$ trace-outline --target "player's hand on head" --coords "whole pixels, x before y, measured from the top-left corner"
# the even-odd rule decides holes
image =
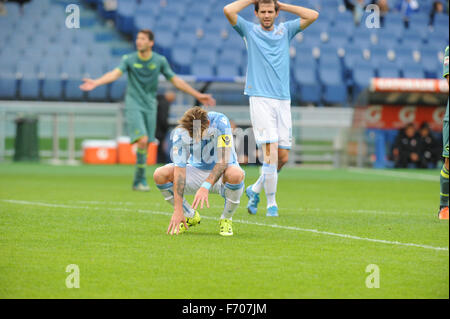
[[[198,99],[201,103],[202,104],[206,106],[215,106],[216,104],[216,100],[211,96],[213,95],[207,94],[201,94]]]
[[[189,228],[186,222],[186,218],[184,216],[183,212],[179,213],[176,211],[175,211],[172,216],[167,232],[167,234],[173,235],[174,234],[178,235],[179,233],[181,223],[183,223],[187,231],[188,227]]]
[[[203,209],[204,204],[206,201],[206,207],[209,208],[209,202],[208,200],[209,190],[203,187],[201,187],[196,193],[192,206],[192,207],[195,211],[200,204],[200,208]]]
[[[84,91],[90,91],[94,89],[95,89],[96,85],[94,80],[92,79],[85,78],[83,79],[83,83],[84,84],[80,85],[80,89]]]

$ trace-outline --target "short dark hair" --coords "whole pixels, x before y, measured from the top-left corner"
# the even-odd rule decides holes
[[[278,0],[258,0],[255,4],[255,11],[258,12],[259,12],[259,5],[261,4],[265,4],[274,3],[275,7],[275,11],[277,12],[279,11],[279,7]]]
[[[148,37],[150,41],[154,41],[154,35],[152,31],[148,29],[143,29],[139,30],[138,34],[141,33],[142,33],[148,36]]]

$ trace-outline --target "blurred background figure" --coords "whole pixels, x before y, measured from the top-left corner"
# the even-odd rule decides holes
[[[364,14],[365,8],[365,0],[356,0],[356,2],[353,9],[353,13],[355,25],[360,25],[362,18]]]
[[[421,126],[419,130],[420,138],[419,143],[420,152],[419,150],[420,163],[419,168],[436,168],[437,164],[440,159],[441,151],[442,147],[436,138],[431,134],[431,130],[428,123],[424,122]]]
[[[389,4],[387,0],[373,0],[372,3],[378,5],[378,6],[380,10],[380,20],[381,26],[385,26],[384,25],[385,16],[389,13],[390,9]]]
[[[432,7],[430,14],[429,26],[430,25],[431,27],[434,23],[435,18],[436,14],[439,14],[444,12],[444,6],[442,2],[440,1],[434,1]]]
[[[420,163],[419,151],[420,152],[419,142],[420,138],[413,123],[409,123],[405,128],[400,131],[394,143],[392,153],[395,164],[395,168],[417,168]]]
[[[157,97],[158,110],[157,111],[157,123],[155,136],[159,142],[158,148],[157,163],[168,163],[168,144],[166,139],[169,129],[169,123],[168,121],[170,109],[171,104],[175,101],[176,97],[175,92],[171,91],[167,91],[163,94],[158,94]]]
[[[397,9],[403,16],[403,17],[405,28],[409,28],[409,22],[411,15],[419,10],[419,3],[415,0],[399,0],[397,4]]]

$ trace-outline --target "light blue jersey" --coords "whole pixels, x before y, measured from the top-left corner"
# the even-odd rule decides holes
[[[275,25],[273,31],[265,31],[260,24],[254,24],[238,16],[237,24],[233,28],[243,37],[247,47],[248,53],[248,63],[246,81],[245,94],[251,96],[257,96],[285,100],[290,100],[290,55],[289,50],[290,46],[290,42],[297,33],[301,32],[300,23],[300,18]]]
[[[229,165],[238,165],[236,152],[234,146],[232,131],[228,118],[223,114],[216,112],[208,112],[208,117],[210,121],[210,125],[202,140],[196,143],[193,140],[185,129],[178,127],[173,131],[172,136],[173,147],[171,152],[173,162],[175,166],[184,168],[188,164],[203,170],[212,170],[218,159],[217,154],[217,150],[221,148],[230,148],[230,152]]]

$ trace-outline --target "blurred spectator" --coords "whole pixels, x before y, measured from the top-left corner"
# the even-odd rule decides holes
[[[168,161],[167,155],[168,151],[168,147],[166,139],[167,134],[169,129],[169,125],[168,121],[170,106],[176,99],[176,94],[172,91],[166,91],[164,95],[158,94],[157,97],[158,108],[157,113],[157,120],[156,131],[155,136],[159,141],[157,160],[158,163],[167,163]]]
[[[432,11],[431,9],[430,16],[429,25],[434,25],[434,21],[436,13],[437,14],[439,14],[444,12],[444,7],[442,2],[440,1],[434,1],[432,7]]]
[[[390,9],[389,4],[387,0],[377,0],[372,2],[376,3],[380,9],[380,22],[381,26],[384,26],[384,22],[385,16],[389,13]]]
[[[420,137],[415,128],[414,124],[410,123],[403,129],[399,133],[394,143],[392,153],[395,164],[395,168],[415,168],[419,167],[420,161],[419,153],[420,151],[419,143]]]
[[[353,11],[354,21],[357,26],[360,24],[362,19],[364,15],[365,7],[365,0],[357,0],[354,6]]]
[[[399,0],[397,4],[397,9],[403,16],[403,17],[405,28],[409,28],[409,20],[410,16],[419,10],[419,3],[415,0]]]
[[[429,127],[428,123],[424,122],[421,126],[419,130],[420,139],[419,142],[419,146],[420,152],[419,150],[420,163],[419,168],[435,168],[437,164],[440,159],[441,149],[442,149],[440,143],[435,139],[431,133],[430,127]]]
[[[0,16],[5,15],[6,15],[6,10],[4,4],[5,0],[0,0]]]

